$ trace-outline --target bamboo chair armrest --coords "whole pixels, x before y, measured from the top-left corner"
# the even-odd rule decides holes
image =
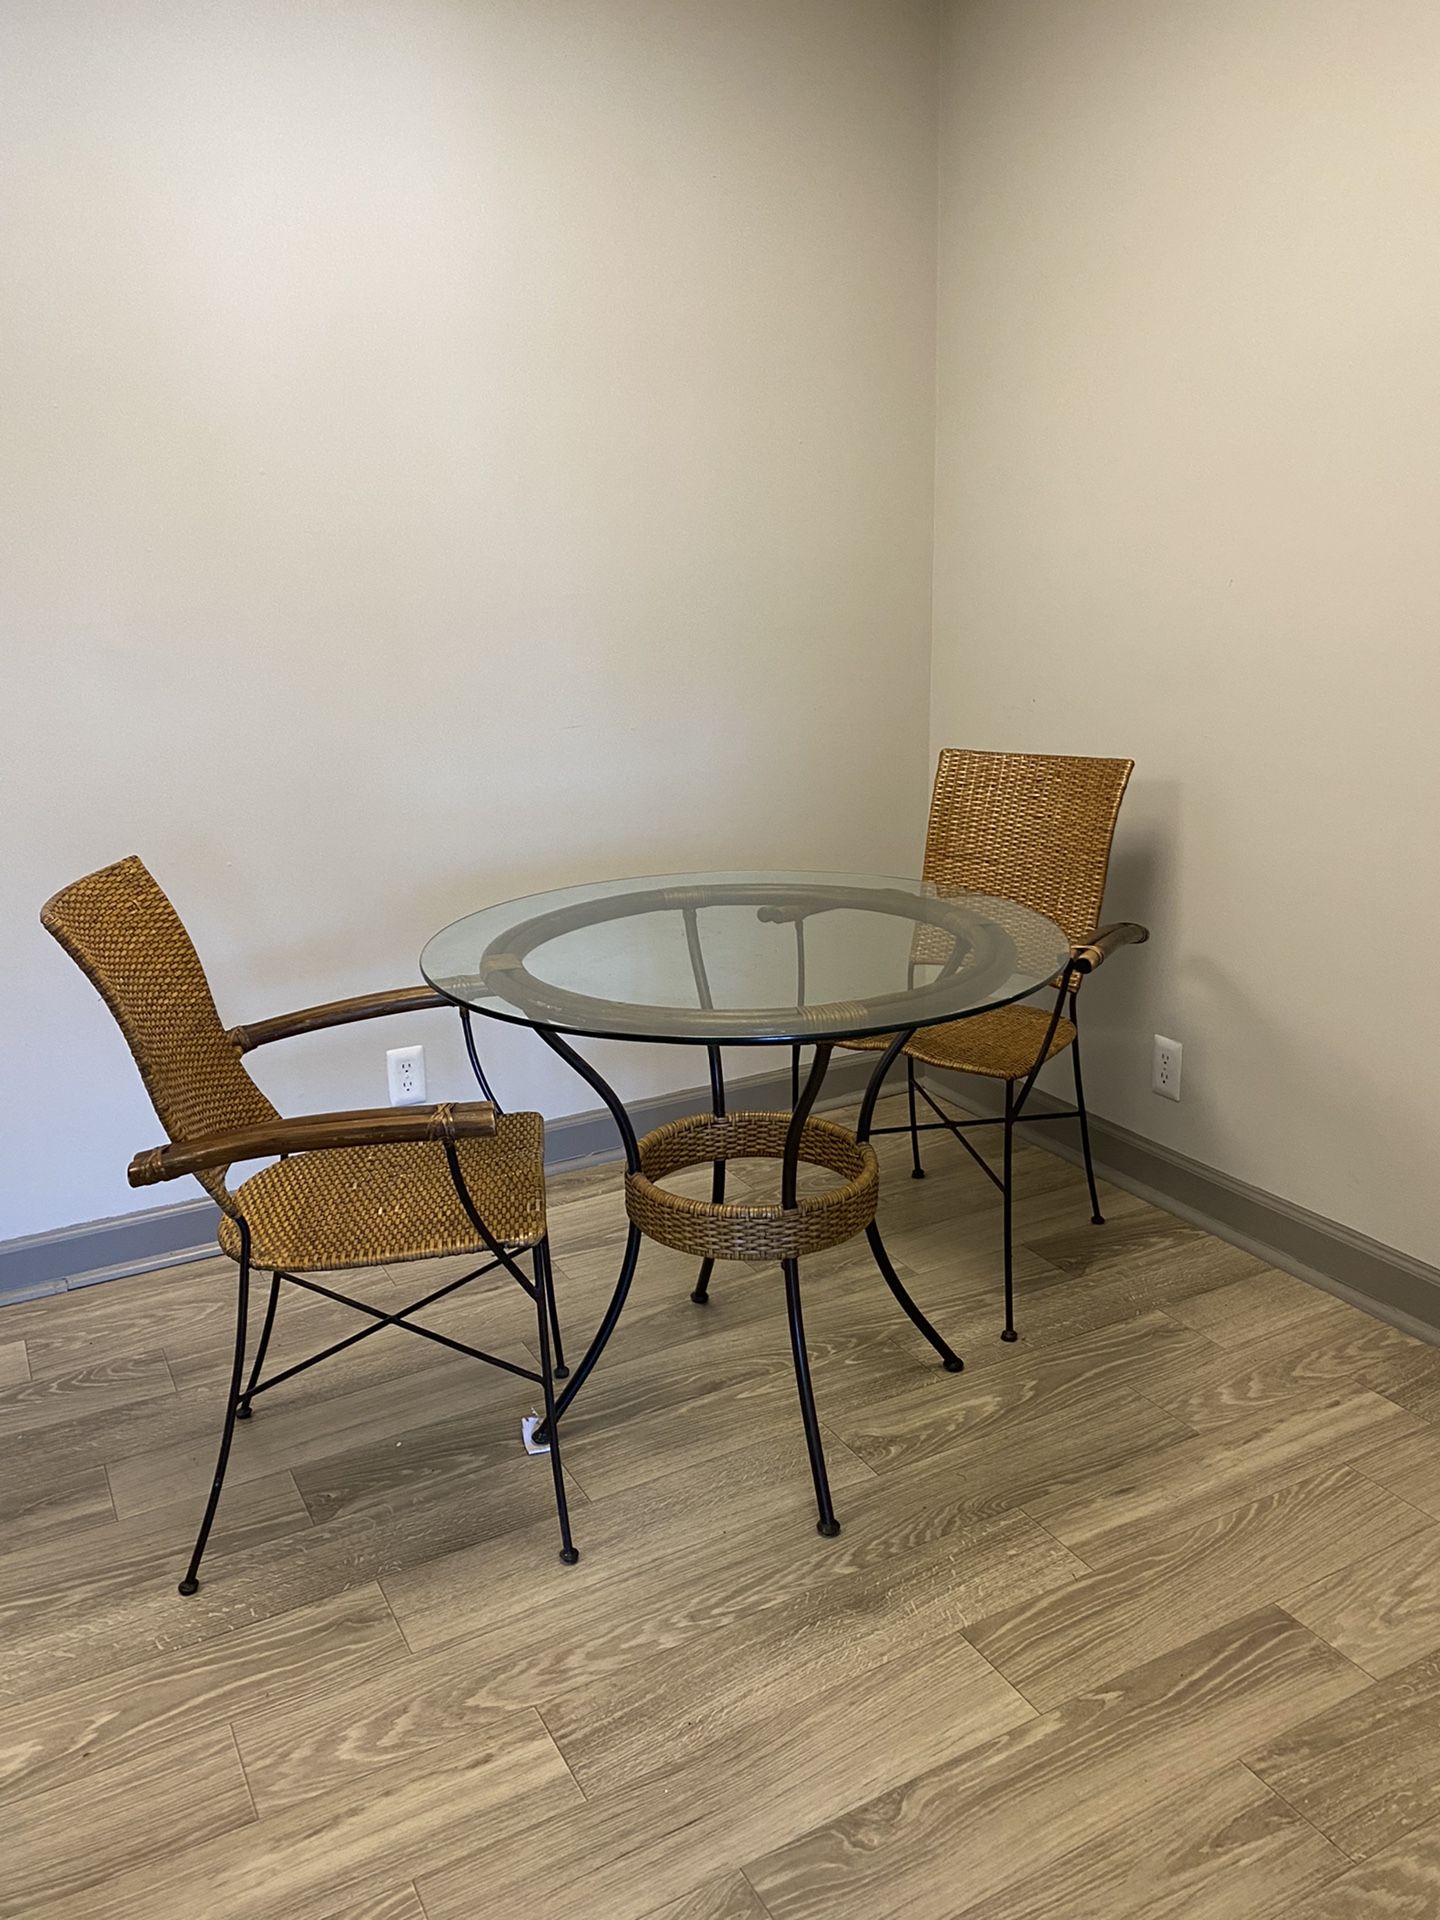
[[[1091,941],[1075,948],[1071,957],[1072,968],[1082,975],[1088,975],[1097,969],[1111,953],[1127,945],[1145,943],[1149,937],[1149,929],[1137,923],[1116,923],[1097,933]]]
[[[415,985],[326,1003],[228,1029],[227,1038],[243,1053],[277,1040],[378,1017],[448,1007],[455,1004],[429,985]]]
[[[427,1141],[443,1143],[496,1134],[496,1110],[489,1101],[404,1108],[383,1108],[275,1119],[190,1141],[174,1142],[136,1154],[127,1171],[130,1185],[140,1187],[250,1159],[333,1148]]]

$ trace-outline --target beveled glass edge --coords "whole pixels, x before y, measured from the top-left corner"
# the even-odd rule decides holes
[[[746,1034],[657,1032],[650,1026],[629,1029],[573,1024],[530,1017],[476,1000],[466,1000],[449,991],[444,983],[426,978],[428,983],[455,1007],[531,1031],[546,1030],[589,1039],[647,1044],[740,1047],[843,1045],[846,1041],[904,1032],[908,1034],[969,1018],[1021,1002],[1040,992],[1050,989],[1063,961],[1055,968],[1055,975],[967,1008],[932,1014],[923,1019],[892,1019],[824,1031],[782,1031]]]
[[[420,956],[420,971],[426,982],[458,1008],[529,1030],[546,1030],[590,1039],[649,1044],[741,1047],[832,1044],[943,1025],[1017,1003],[1052,985],[1070,957],[1070,944],[1056,922],[1019,903],[975,890],[945,896],[927,879],[905,876],[782,869],[632,876],[551,889],[494,904],[459,917],[429,937]],[[485,916],[558,899],[577,907],[588,894],[596,903],[631,898],[642,888],[682,895],[730,885],[759,889],[782,883],[782,877],[823,890],[826,881],[836,882],[839,890],[870,891],[887,888],[916,901],[985,901],[1011,910],[1037,926],[1051,926],[1058,942],[1056,964],[1032,983],[968,1007],[932,1012],[917,1021],[913,1004],[904,1019],[876,1016],[860,1023],[817,1030],[814,1017],[848,1003],[831,1002],[804,1009],[692,1010],[699,1021],[709,1011],[717,1024],[708,1033],[658,1031],[655,1022],[631,1025],[543,1016],[506,1005],[481,975],[436,977],[425,970],[425,956],[433,945],[454,929]],[[730,1032],[730,1018],[768,1025],[773,1014],[774,1032]],[[622,1003],[607,1003],[555,989],[574,1006],[621,1008]],[[452,990],[463,980],[484,997],[468,998]],[[810,1023],[782,1022],[780,1017],[798,1011],[812,1016]],[[925,999],[924,992],[887,997],[887,1007],[895,1000]],[[726,904],[702,896],[690,903],[698,907]],[[839,898],[824,910],[845,911],[850,904]],[[563,909],[553,908],[530,919],[544,919]],[[528,923],[517,918],[514,930],[522,931]],[[658,1010],[637,1004],[637,1014]]]

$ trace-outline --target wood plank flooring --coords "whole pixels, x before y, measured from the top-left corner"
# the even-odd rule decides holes
[[[968,1362],[946,1376],[853,1244],[806,1266],[807,1319],[841,1537],[817,1536],[777,1272],[722,1267],[706,1309],[690,1303],[691,1263],[648,1245],[621,1329],[563,1431],[580,1564],[561,1566],[546,1463],[519,1449],[525,1384],[390,1331],[263,1399],[241,1432],[199,1595],[174,1592],[214,1460],[235,1272],[220,1258],[0,1311],[0,1915],[82,1920],[961,1920],[1337,1920],[1440,1911],[1440,1353],[1114,1189],[1096,1230],[1075,1170],[1032,1147],[1018,1152],[1019,1345],[998,1342],[999,1217],[991,1188],[945,1141],[929,1143],[926,1181],[909,1180],[907,1143],[884,1139],[882,1220],[900,1273]],[[617,1170],[601,1166],[552,1181],[552,1225],[563,1325],[577,1354],[607,1299],[624,1225]],[[530,1302],[494,1276],[437,1306],[429,1323],[524,1363],[534,1340]],[[315,1297],[286,1296],[272,1349],[277,1368],[354,1329],[351,1315]],[[449,1277],[438,1264],[353,1277],[353,1290],[393,1306]]]

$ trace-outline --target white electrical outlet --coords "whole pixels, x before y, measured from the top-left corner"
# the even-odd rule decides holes
[[[389,1096],[391,1106],[421,1105],[426,1102],[426,1071],[423,1045],[388,1049],[386,1056]]]
[[[1156,1094],[1176,1102],[1180,1102],[1183,1048],[1181,1042],[1156,1034],[1153,1038],[1152,1069],[1152,1089]]]

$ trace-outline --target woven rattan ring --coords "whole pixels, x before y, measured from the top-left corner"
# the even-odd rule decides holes
[[[736,1112],[723,1116],[695,1116],[673,1122],[645,1136],[639,1143],[641,1170],[626,1177],[628,1219],[648,1237],[675,1250],[703,1259],[759,1262],[798,1259],[837,1245],[864,1231],[876,1216],[880,1175],[874,1150],[834,1123],[814,1118],[805,1121],[798,1158],[841,1175],[843,1184],[820,1193],[800,1196],[793,1210],[774,1204],[734,1204],[690,1198],[668,1191],[656,1182],[685,1168],[741,1158],[780,1159],[783,1154],[790,1118],[785,1112]]]

